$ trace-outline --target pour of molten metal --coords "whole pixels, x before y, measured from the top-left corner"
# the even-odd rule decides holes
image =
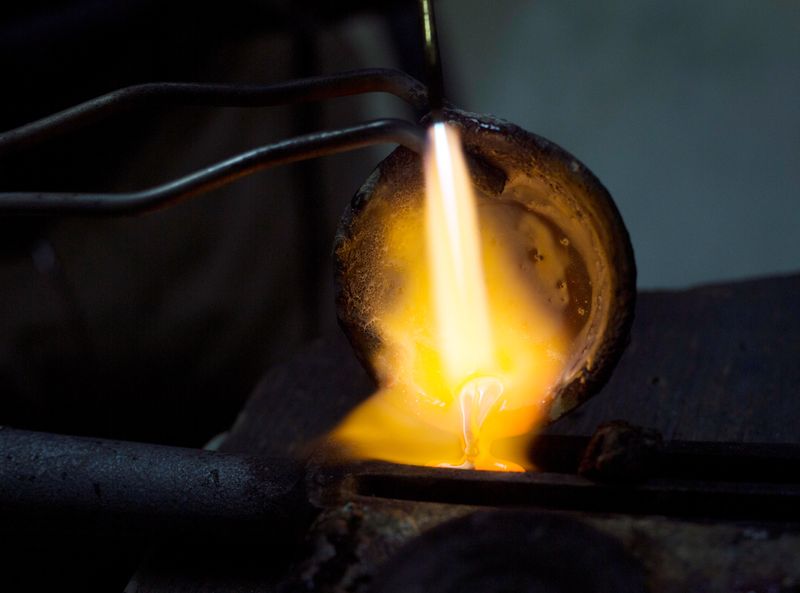
[[[480,452],[478,438],[482,424],[502,393],[504,385],[494,375],[498,368],[492,336],[481,249],[476,200],[457,133],[443,123],[436,123],[429,130],[428,150],[425,156],[426,217],[426,250],[436,326],[435,338],[441,357],[446,383],[457,394],[464,442],[465,465],[472,465]]]
[[[352,274],[356,287],[353,292],[367,311],[365,315],[370,333],[380,336],[381,346],[370,356],[379,384],[377,392],[353,411],[333,432],[333,437],[354,455],[402,463],[496,470],[520,470],[526,464],[523,441],[507,438],[528,433],[541,419],[543,407],[564,370],[569,346],[561,315],[569,300],[563,277],[569,261],[567,249],[547,225],[523,209],[509,206],[505,199],[476,199],[457,132],[445,124],[435,124],[430,130],[424,165],[426,197],[424,202],[401,202],[378,196],[371,199],[357,220],[363,224],[339,250],[358,266]],[[426,241],[420,241],[420,231],[424,229]],[[513,178],[506,185],[514,190]]]

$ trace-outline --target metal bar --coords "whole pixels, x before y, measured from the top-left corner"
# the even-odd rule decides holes
[[[780,444],[688,441],[669,441],[655,454],[648,472],[651,476],[689,480],[737,482],[769,482],[773,483],[800,482],[800,445],[785,443]],[[591,437],[571,435],[543,435],[538,436],[530,447],[529,455],[533,464],[542,472],[575,474]]]
[[[314,133],[263,146],[230,158],[173,181],[144,190],[124,193],[73,193],[17,192],[0,193],[0,214],[47,215],[126,215],[158,209],[200,193],[204,193],[266,168],[321,156],[339,153],[381,143],[398,143],[420,153],[424,144],[424,131],[418,126],[399,119],[383,119],[356,126],[336,130]]]
[[[372,92],[383,92],[393,94],[412,106],[419,117],[427,108],[427,89],[418,81],[404,72],[391,69],[364,69],[325,76],[318,76],[270,85],[207,84],[191,83],[149,83],[122,88],[22,126],[0,134],[0,156],[10,153],[133,107],[176,105],[193,105],[227,107],[258,107],[324,100]]]
[[[337,505],[356,496],[497,507],[515,506],[585,512],[641,514],[745,520],[800,521],[800,482],[796,475],[786,475],[786,482],[738,482],[659,477],[636,484],[599,484],[572,474],[548,472],[509,473],[406,466],[379,462],[313,463],[307,468],[290,460],[264,459],[165,446],[48,434],[0,428],[0,520],[5,528],[32,531],[67,531],[78,528],[91,532],[137,533],[142,532],[247,532],[298,533],[321,507]]]
[[[286,460],[260,459],[191,449],[40,433],[0,427],[0,513],[5,530],[12,524],[23,531],[78,529],[86,532],[137,533],[152,531],[182,533],[264,530],[280,532],[304,521],[310,511],[303,490],[303,465]]]
[[[423,30],[424,52],[426,76],[429,92],[429,106],[434,118],[440,118],[443,106],[443,80],[434,7],[433,0],[420,0],[419,4]]]
[[[661,515],[684,517],[720,518],[740,520],[771,520],[800,521],[800,484],[740,483],[669,479],[652,479],[640,484],[612,485],[596,483],[574,475],[539,472],[514,473],[484,472],[469,470],[404,466],[382,463],[367,463],[346,468],[342,473],[343,497],[361,496],[455,504],[479,505],[496,507],[517,506],[586,512]]]

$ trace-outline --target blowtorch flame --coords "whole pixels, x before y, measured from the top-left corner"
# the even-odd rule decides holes
[[[491,330],[482,258],[476,201],[458,136],[455,130],[442,123],[436,123],[429,130],[428,150],[425,157],[426,217],[426,250],[436,323],[436,344],[441,356],[446,381],[451,391],[458,394],[466,465],[471,465],[480,452],[477,437],[484,421],[504,390],[500,380],[486,374],[498,372]]]
[[[564,297],[561,278],[568,263],[564,249],[547,225],[520,208],[510,208],[501,200],[476,200],[457,130],[441,122],[430,128],[428,147],[424,156],[425,194],[424,208],[397,208],[380,200],[370,201],[362,219],[381,222],[340,249],[382,254],[357,274],[363,284],[358,298],[369,299],[371,331],[379,335],[383,346],[371,359],[380,383],[378,392],[352,412],[334,432],[334,437],[357,455],[404,463],[498,470],[522,470],[519,464],[498,460],[491,448],[495,440],[529,431],[539,418],[542,405],[564,369],[568,345],[559,311]],[[524,454],[503,446],[503,458],[524,462]],[[426,242],[419,242],[419,231],[424,225]],[[548,253],[546,261],[537,254]]]
[[[428,150],[425,157],[426,217],[426,249],[437,331],[436,337],[448,384],[457,385],[473,374],[491,371],[496,367],[481,254],[476,203],[457,133],[443,123],[436,123],[430,128]]]

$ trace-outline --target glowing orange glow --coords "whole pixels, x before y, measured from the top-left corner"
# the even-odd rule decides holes
[[[555,254],[560,252],[543,223],[497,200],[476,200],[457,133],[443,123],[432,126],[424,162],[426,198],[424,208],[399,210],[386,215],[387,223],[381,234],[385,253],[382,273],[396,279],[397,287],[374,308],[381,313],[373,320],[372,330],[380,336],[383,346],[371,361],[378,374],[379,390],[345,419],[333,436],[356,455],[402,463],[521,471],[525,454],[504,451],[505,461],[494,457],[491,445],[500,439],[530,431],[539,420],[542,404],[560,379],[567,359],[568,342],[557,302],[553,303],[566,262],[556,256],[544,261],[531,260],[531,237],[535,237],[539,247]],[[553,291],[531,286],[531,265],[536,265],[536,283],[549,283]],[[419,241],[423,228],[426,240]]]

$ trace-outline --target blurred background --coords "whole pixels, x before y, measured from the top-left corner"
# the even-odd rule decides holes
[[[638,266],[640,288],[673,288],[708,282],[796,271],[800,265],[800,214],[797,207],[800,179],[800,3],[774,0],[754,4],[745,0],[677,2],[660,1],[511,1],[487,2],[441,0],[439,20],[444,38],[445,60],[454,97],[469,110],[494,113],[557,142],[583,160],[606,185],[617,202],[631,234]]]
[[[438,0],[437,7],[448,97],[463,109],[497,115],[557,142],[587,164],[612,192],[630,230],[638,263],[640,289],[669,288],[797,271],[800,266],[800,213],[796,207],[800,175],[800,3],[781,0],[714,2],[547,0]],[[227,428],[266,369],[285,360],[313,338],[335,330],[330,253],[337,220],[352,195],[390,146],[263,172],[170,209],[133,219],[0,219],[0,423],[31,429],[198,446]],[[149,81],[272,82],[363,67],[394,66],[421,78],[421,48],[416,1],[230,0],[223,5],[155,0],[40,0],[3,3],[0,13],[0,130],[9,129],[119,87]],[[250,148],[298,134],[388,116],[412,117],[397,98],[375,96],[335,100],[324,104],[258,109],[181,108],[134,111],[0,161],[1,190],[125,191],[157,184]],[[118,552],[109,570],[123,565]]]

